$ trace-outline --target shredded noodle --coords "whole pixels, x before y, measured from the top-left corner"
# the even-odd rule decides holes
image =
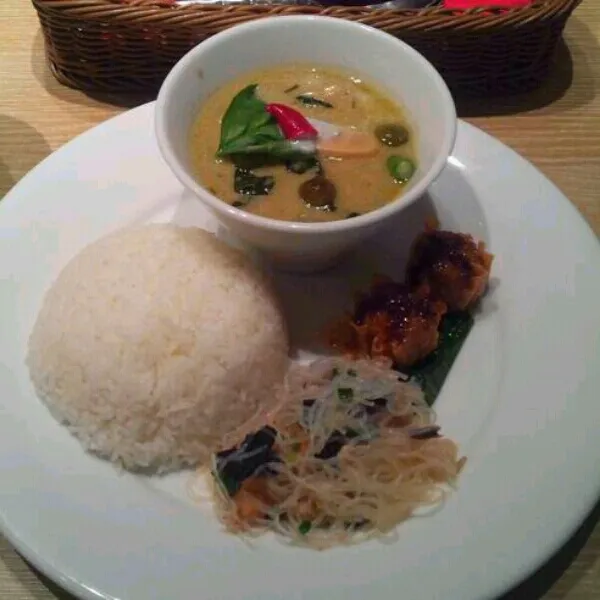
[[[279,394],[277,407],[266,415],[256,416],[237,436],[242,436],[264,425],[270,425],[277,433],[273,448],[280,460],[269,465],[269,474],[253,478],[243,493],[250,493],[260,509],[250,518],[237,495],[230,496],[218,478],[216,461],[213,469],[215,502],[220,519],[232,532],[257,533],[271,528],[292,541],[318,548],[356,541],[375,535],[390,533],[397,524],[411,516],[417,508],[439,505],[462,467],[455,442],[437,435],[434,411],[424,402],[420,389],[409,383],[400,381],[388,362],[382,361],[329,358],[316,361],[309,365],[292,367]],[[318,458],[335,432],[346,432],[343,443],[335,455],[328,458]]]

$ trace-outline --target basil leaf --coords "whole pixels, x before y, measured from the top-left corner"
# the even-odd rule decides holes
[[[473,317],[467,312],[458,312],[445,315],[440,326],[440,340],[437,348],[424,360],[410,368],[404,370],[422,389],[426,402],[431,406],[439,394],[453,364],[474,323]]]
[[[264,139],[259,135],[251,139],[245,135],[241,140],[231,144],[228,148],[227,154],[231,156],[236,155],[252,155],[256,154],[269,156],[280,161],[288,159],[307,157],[312,155],[306,153],[300,152],[294,144],[285,139],[272,141]]]
[[[255,196],[268,195],[272,190],[275,184],[274,176],[258,176],[251,171],[237,167],[236,167],[234,175],[234,188],[236,193],[245,196]]]
[[[248,148],[252,148],[251,153],[262,151],[259,147],[272,142],[284,142],[284,137],[275,120],[266,110],[266,105],[256,94],[257,84],[251,84],[239,92],[233,99],[222,119],[221,126],[220,144],[217,152],[218,156],[246,153]]]
[[[281,160],[275,157],[264,154],[255,153],[257,154],[233,154],[228,158],[235,166],[247,170],[253,170],[261,168],[276,166],[281,163]]]
[[[267,111],[265,103],[256,95],[257,84],[251,84],[239,92],[233,99],[222,119],[220,141],[217,156],[236,157],[238,163],[240,156],[261,154],[279,162],[294,158],[312,156],[306,152],[300,153],[296,145],[285,138],[275,120]]]
[[[232,139],[224,145],[220,146],[218,153],[220,156],[224,156],[237,154],[278,153],[284,155],[297,154],[298,152],[288,141],[280,137],[271,134],[263,128],[260,132],[248,131],[234,139]]]

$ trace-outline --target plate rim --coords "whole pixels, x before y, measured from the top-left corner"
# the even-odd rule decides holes
[[[5,526],[4,511],[0,511],[0,529],[7,540],[28,562],[50,579],[56,582],[70,593],[87,600],[97,600],[101,598],[108,600],[117,600],[114,596],[98,592],[88,587],[82,582],[56,571],[50,563],[15,532]],[[89,129],[55,151],[25,175],[6,195],[0,204],[0,220],[5,209],[10,208],[13,197],[17,197],[22,189],[26,189],[30,181],[35,180],[38,170],[47,163],[59,159],[63,152],[68,153],[72,143],[82,138],[95,134],[121,120],[126,121],[143,112],[153,110],[154,101],[115,116]],[[495,138],[478,128],[463,121],[459,121],[459,136],[481,134],[500,146],[503,152],[509,152],[525,163],[546,185],[550,185],[565,207],[570,207],[570,211],[577,224],[577,229],[581,231],[581,235],[591,236],[600,251],[600,242],[589,224],[575,205],[569,201],[559,188],[552,182],[536,167],[519,154]],[[533,564],[523,568],[510,585],[516,585],[531,574],[548,560],[578,529],[593,509],[600,495],[600,481],[597,482],[595,494],[590,492],[585,513],[575,513],[563,523],[564,536],[556,537],[555,547],[549,547],[534,560],[532,559]],[[502,591],[507,591],[510,587],[503,587]]]

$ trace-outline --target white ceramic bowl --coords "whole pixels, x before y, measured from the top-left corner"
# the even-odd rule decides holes
[[[195,47],[178,62],[166,78],[159,93],[156,108],[156,130],[159,146],[164,158],[182,184],[207,206],[230,231],[244,242],[264,252],[274,261],[294,270],[317,270],[333,264],[342,254],[373,233],[388,219],[415,201],[441,172],[454,145],[457,123],[455,107],[448,88],[434,67],[411,47],[391,36],[368,26],[335,18],[314,16],[290,16],[265,18],[234,27],[212,37]],[[192,174],[188,149],[190,129],[200,106],[211,93],[231,79],[249,71],[287,63],[311,63],[343,68],[362,76],[384,89],[403,105],[417,137],[418,168],[407,190],[395,200],[381,208],[356,218],[324,223],[302,223],[281,221],[257,216],[232,207],[211,194]]]

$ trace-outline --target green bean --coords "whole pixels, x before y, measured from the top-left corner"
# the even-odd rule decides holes
[[[399,183],[407,183],[414,174],[416,168],[413,162],[407,158],[395,155],[388,156],[386,163],[387,169],[391,176]]]

